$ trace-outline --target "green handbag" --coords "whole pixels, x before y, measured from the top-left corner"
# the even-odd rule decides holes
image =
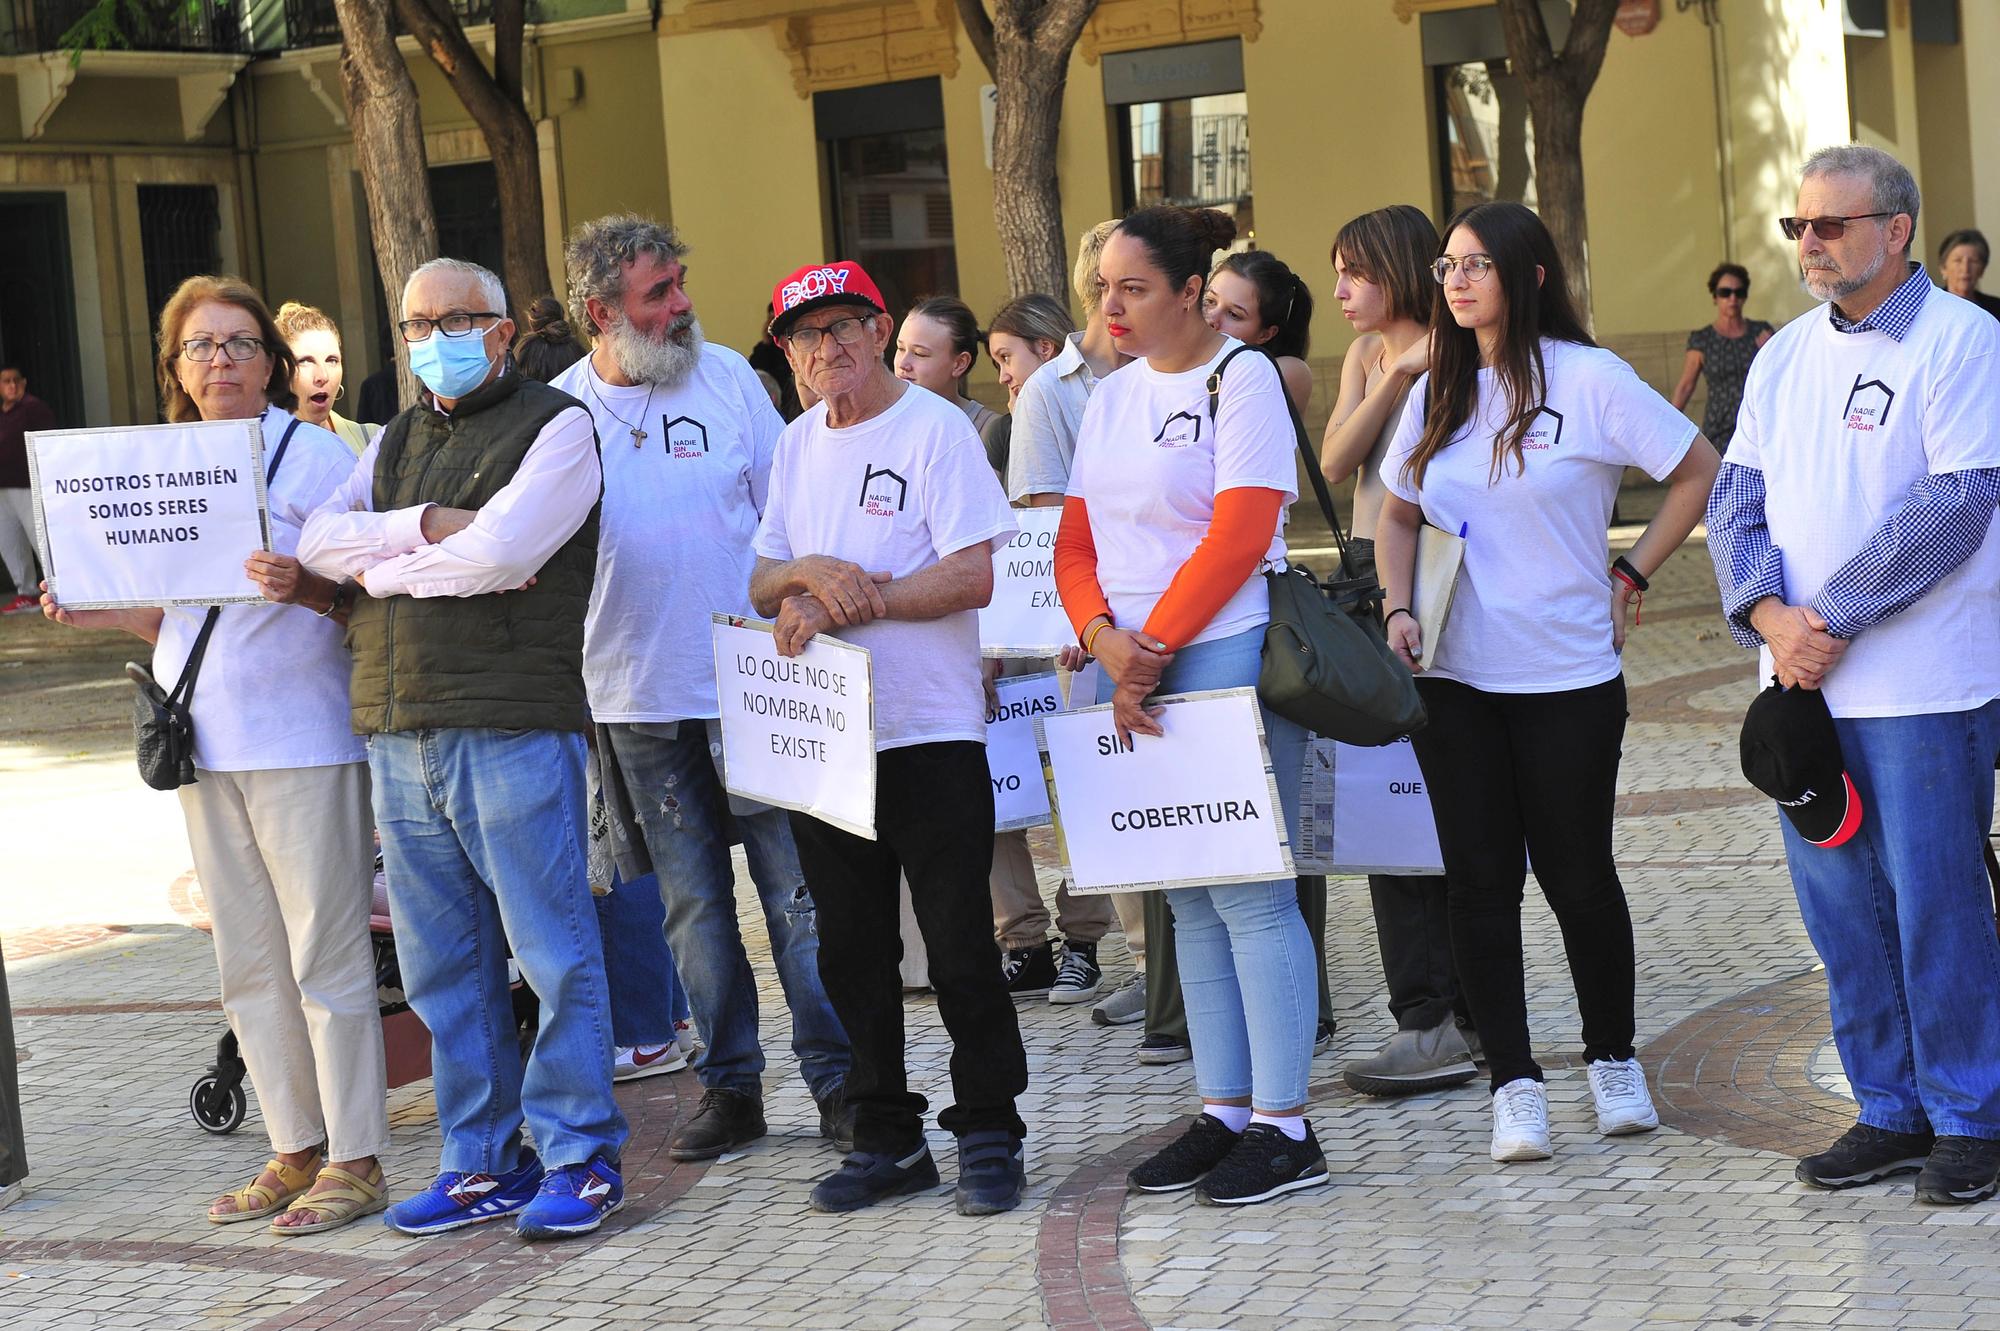
[[[1304,468],[1339,550],[1340,578],[1323,584],[1301,565],[1265,572],[1270,601],[1270,619],[1263,644],[1258,694],[1270,711],[1323,737],[1361,746],[1385,745],[1423,727],[1428,719],[1411,672],[1389,650],[1379,615],[1384,592],[1374,578],[1357,575],[1327,487],[1295,406],[1283,391]],[[1223,371],[1235,356],[1255,349],[1244,345],[1228,354],[1207,380],[1209,416],[1215,421]]]

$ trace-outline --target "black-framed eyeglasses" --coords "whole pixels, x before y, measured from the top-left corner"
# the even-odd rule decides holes
[[[1438,258],[1430,267],[1437,284],[1444,285],[1455,268],[1462,270],[1468,282],[1478,282],[1484,280],[1494,267],[1494,261],[1490,255],[1476,253],[1460,257],[1448,256]]]
[[[1867,214],[1844,216],[1830,216],[1814,218],[1790,217],[1780,218],[1778,223],[1786,239],[1795,241],[1801,238],[1809,226],[1820,240],[1836,240],[1842,237],[1848,224],[1862,220],[1886,218],[1896,216],[1895,212],[1875,212]]]
[[[1747,297],[1748,287],[1718,286],[1713,293],[1717,299],[1743,299]]]
[[[228,361],[240,363],[253,359],[265,350],[265,342],[255,337],[239,336],[220,341],[208,338],[184,339],[180,347],[182,357],[194,362],[205,363],[215,360],[219,350]]]
[[[501,320],[506,316],[498,312],[449,313],[437,319],[417,318],[400,321],[396,326],[406,344],[427,341],[435,329],[447,337],[464,337],[476,331],[484,332],[475,321],[483,319]]]
[[[816,352],[825,336],[830,335],[837,345],[854,345],[865,337],[866,327],[874,316],[866,316],[848,316],[821,327],[801,326],[786,334],[786,339],[802,353],[809,355]]]

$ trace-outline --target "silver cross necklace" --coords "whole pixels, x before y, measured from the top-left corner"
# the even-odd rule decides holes
[[[593,401],[629,431],[635,449],[641,448],[649,433],[639,425],[626,421],[608,406],[596,389],[596,375],[594,367],[587,372],[587,384],[590,388]],[[645,403],[640,414],[640,421],[648,419],[653,393],[658,386],[656,382],[649,385]]]

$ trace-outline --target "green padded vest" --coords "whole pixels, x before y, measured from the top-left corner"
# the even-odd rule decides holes
[[[357,596],[345,635],[352,656],[351,719],[356,734],[449,727],[584,730],[588,723],[582,668],[584,625],[595,573],[599,510],[595,506],[582,527],[547,561],[527,590],[462,597]],[[531,444],[558,412],[580,405],[572,397],[511,371],[458,401],[447,416],[421,401],[384,427],[374,477],[372,508],[379,512],[425,504],[480,509],[514,476]]]

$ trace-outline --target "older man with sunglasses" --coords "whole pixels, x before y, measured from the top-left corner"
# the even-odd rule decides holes
[[[1980,851],[1993,812],[1995,752],[2000,752],[2000,570],[2000,420],[1991,393],[2000,371],[2000,326],[1971,304],[1936,288],[1909,252],[1921,200],[1908,169],[1872,146],[1823,148],[1805,162],[1796,215],[1779,223],[1796,245],[1805,289],[1825,304],[1779,331],[1751,365],[1734,448],[1721,469],[1708,509],[1709,542],[1733,635],[1761,651],[1761,673],[1784,687],[1822,691],[1860,807],[1860,826],[1815,843],[1781,818],[1787,858],[1807,931],[1825,964],[1836,1043],[1859,1105],[1858,1123],[1827,1150],[1801,1160],[1796,1177],[1813,1187],[1845,1188],[1915,1171],[1917,1199],[1939,1205],[1978,1202],[2000,1187],[2000,945]]]

